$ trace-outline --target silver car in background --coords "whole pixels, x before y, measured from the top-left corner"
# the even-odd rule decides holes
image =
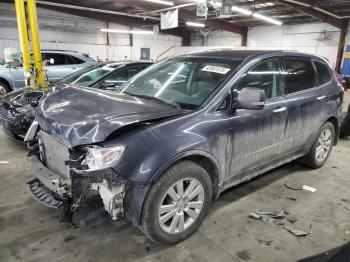
[[[42,53],[42,59],[49,62],[45,65],[47,81],[54,82],[61,79],[77,70],[97,62],[87,54],[73,51],[61,50],[55,50],[43,49],[41,53]],[[0,66],[0,96],[14,90],[16,88],[25,87],[23,68],[21,67],[10,67],[4,64]]]

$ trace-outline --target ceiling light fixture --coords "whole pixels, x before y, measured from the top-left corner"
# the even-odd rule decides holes
[[[186,25],[194,27],[198,27],[203,28],[205,27],[205,24],[193,22],[186,22]]]
[[[101,29],[102,32],[114,33],[125,34],[154,34],[154,32],[153,31],[137,30],[130,30],[114,29]]]
[[[276,25],[280,25],[278,26],[282,25],[282,22],[266,16],[258,13],[254,13],[253,16],[254,17],[255,17],[262,20],[269,22]]]
[[[231,9],[233,11],[241,13],[247,15],[251,15],[254,13],[249,10],[242,8],[241,8],[237,6],[232,6]]]
[[[142,0],[144,1],[153,3],[165,5],[172,6],[174,5],[174,2],[170,1],[158,0]]]
[[[276,25],[280,25],[284,24],[282,22],[266,16],[258,13],[253,13],[252,11],[236,6],[232,6],[231,9],[233,11],[241,13],[245,15],[251,16],[249,15],[251,15],[256,18],[269,22]]]

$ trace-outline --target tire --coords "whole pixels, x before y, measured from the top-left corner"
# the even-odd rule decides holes
[[[143,210],[141,220],[142,229],[145,235],[154,242],[161,244],[174,244],[187,238],[194,233],[203,220],[208,210],[211,203],[213,192],[211,179],[206,170],[194,162],[185,160],[178,163],[169,168],[152,186],[143,206]],[[181,190],[179,190],[178,184],[182,184],[184,200],[180,199],[176,201],[167,193],[173,189],[176,196],[181,195]],[[171,211],[161,212],[160,207],[163,203],[171,207]],[[193,201],[187,200],[191,197],[191,193],[186,200],[186,195],[190,190],[193,196],[195,192],[200,192],[196,198],[192,198]],[[196,207],[190,207],[185,203],[196,204]],[[192,218],[191,216],[186,212],[192,213]],[[164,219],[167,215],[170,219]],[[201,202],[204,203],[199,207]],[[197,216],[193,216],[194,212]]]
[[[301,159],[301,163],[305,166],[309,167],[313,169],[317,169],[323,166],[326,162],[332,150],[333,144],[334,146],[335,134],[335,129],[333,124],[329,122],[326,122],[322,127],[319,132],[316,139],[313,144],[309,152],[306,156]],[[324,143],[324,150],[320,150],[326,154],[322,157],[320,156],[322,155],[317,152],[320,152],[319,149],[321,145],[320,141],[322,136],[324,137],[328,136],[328,131],[330,136],[326,143]],[[326,153],[326,147],[328,151]]]
[[[4,81],[2,80],[0,80],[0,98],[1,98],[6,94],[10,92],[11,90],[10,86]]]

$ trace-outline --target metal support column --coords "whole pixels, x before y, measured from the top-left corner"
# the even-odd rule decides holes
[[[23,66],[25,81],[25,85],[28,86],[32,83],[30,83],[31,75],[31,67],[30,48],[28,38],[27,24],[26,20],[25,9],[24,0],[15,0],[16,13],[19,36],[20,44],[22,55]]]
[[[35,84],[36,84],[34,88],[47,88],[47,84],[45,80],[45,73],[43,70],[43,63],[41,54],[40,41],[38,25],[37,16],[36,4],[36,0],[27,0],[28,17],[29,21],[31,37],[32,46],[34,62],[35,72]]]

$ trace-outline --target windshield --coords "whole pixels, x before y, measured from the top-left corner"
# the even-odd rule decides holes
[[[171,104],[176,105],[182,108],[191,110],[199,107],[242,61],[238,60],[231,60],[208,58],[183,58],[181,59],[172,59],[156,64],[145,70],[124,84],[121,89],[121,93],[126,93],[131,95],[155,98]]]
[[[58,81],[57,83],[68,84],[73,84],[81,86],[88,87],[92,84],[104,77],[108,74],[117,69],[116,68],[109,65],[103,64],[100,65],[95,65],[81,69]]]

